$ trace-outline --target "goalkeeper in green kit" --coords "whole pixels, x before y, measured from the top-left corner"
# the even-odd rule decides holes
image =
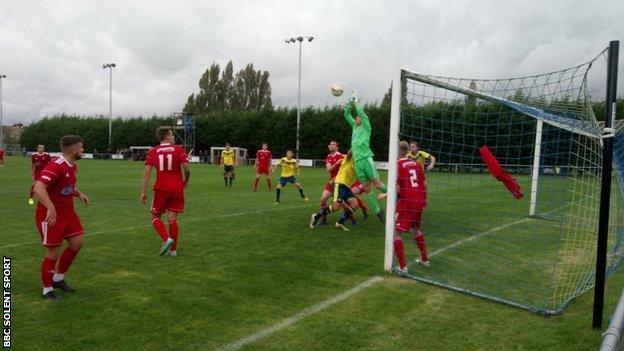
[[[371,188],[371,183],[384,194],[387,190],[386,185],[381,182],[373,160],[373,153],[370,148],[370,140],[372,129],[369,119],[364,110],[357,100],[354,92],[344,109],[344,116],[347,122],[351,126],[352,130],[351,146],[355,163],[355,169],[358,180],[363,184],[366,192],[364,195],[379,219],[383,222],[385,219],[384,212],[379,206],[377,197]]]

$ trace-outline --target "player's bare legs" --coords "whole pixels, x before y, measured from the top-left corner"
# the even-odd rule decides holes
[[[169,255],[173,256],[177,256],[177,249],[179,233],[179,229],[177,219],[178,213],[171,211],[167,211],[169,227],[169,232],[170,236],[173,240],[173,244],[169,250]]]
[[[58,288],[66,292],[74,292],[75,290],[65,282],[65,275],[76,257],[82,248],[84,243],[84,236],[81,234],[67,238],[68,245],[60,256],[53,278],[53,287]]]
[[[358,202],[358,206],[362,211],[365,220],[367,219],[369,215],[368,216],[369,209],[367,205],[361,198],[359,195],[362,193],[362,189],[361,191],[362,186],[361,185],[355,186],[354,184],[351,189],[353,193],[355,196],[356,201]],[[355,222],[355,218],[353,215],[350,221]]]

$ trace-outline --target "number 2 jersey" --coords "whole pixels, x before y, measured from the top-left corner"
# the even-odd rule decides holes
[[[402,158],[398,160],[398,168],[397,185],[399,193],[399,201],[412,203],[419,208],[425,208],[427,203],[426,186],[426,180],[423,168],[418,162],[408,158]]]
[[[150,165],[156,169],[156,180],[153,189],[156,190],[171,192],[182,192],[184,189],[184,181],[181,169],[181,165],[189,162],[187,152],[180,146],[168,143],[164,143],[150,149],[146,155],[145,165]]]

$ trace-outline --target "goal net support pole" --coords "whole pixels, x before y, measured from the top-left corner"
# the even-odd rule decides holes
[[[531,184],[530,203],[529,216],[535,216],[536,214],[537,197],[540,168],[541,145],[543,126],[543,120],[537,120],[535,138],[535,143],[533,163],[532,176]]]
[[[619,41],[611,41],[609,47],[607,85],[606,91],[603,138],[603,162],[602,179],[600,199],[600,208],[598,234],[596,262],[596,275],[594,295],[593,324],[593,329],[600,329],[602,325],[605,283],[606,273],[609,220],[612,170],[613,154],[613,138],[615,133],[613,131],[616,110],[616,106],[619,45]]]

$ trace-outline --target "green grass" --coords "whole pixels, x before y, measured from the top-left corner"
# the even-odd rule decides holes
[[[383,226],[377,220],[370,219],[346,233],[329,226],[310,230],[307,226],[309,214],[315,211],[326,175],[322,169],[304,169],[301,180],[311,202],[303,203],[292,185],[285,187],[281,206],[273,206],[274,193],[266,191],[263,183],[258,193],[251,192],[253,169],[238,167],[234,189],[224,189],[220,170],[216,167],[195,165],[187,196],[187,212],[181,217],[179,258],[158,257],[159,239],[150,226],[148,208],[139,202],[141,163],[81,160],[78,187],[92,198],[89,208],[76,205],[86,231],[85,246],[66,277],[77,290],[58,303],[45,303],[41,298],[39,271],[42,252],[34,224],[34,208],[26,204],[26,196],[30,182],[29,167],[27,158],[9,157],[5,168],[0,170],[0,251],[13,259],[13,341],[15,350],[212,350],[279,322],[306,308],[331,298],[377,275],[385,279],[343,301],[248,346],[247,350],[508,350],[594,350],[600,344],[601,332],[590,330],[592,293],[581,295],[559,316],[547,318],[519,309],[386,274],[382,271],[383,253]],[[624,278],[618,273],[607,283],[606,317],[611,312],[624,285]],[[432,251],[462,237],[444,236],[431,227],[427,238]],[[431,186],[429,217],[437,214],[435,198],[445,196],[443,187]],[[446,264],[442,254],[433,260],[433,266]],[[471,222],[461,211],[453,220]],[[413,259],[417,251],[410,245],[408,255]]]

